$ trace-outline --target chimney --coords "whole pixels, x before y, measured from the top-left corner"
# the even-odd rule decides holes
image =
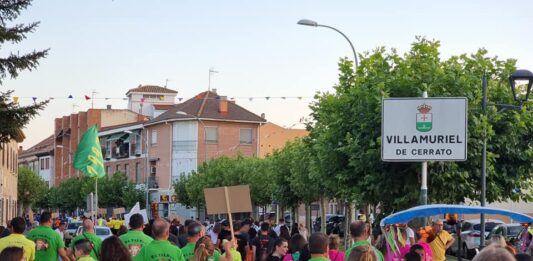
[[[265,113],[261,113],[261,118],[264,119],[265,119]]]
[[[219,107],[219,113],[228,113],[228,103],[227,96],[220,96]]]
[[[111,110],[112,109],[112,105],[108,105],[106,106],[107,110]]]
[[[216,94],[217,94],[217,90],[218,89],[214,88],[210,90],[212,91],[212,92]]]

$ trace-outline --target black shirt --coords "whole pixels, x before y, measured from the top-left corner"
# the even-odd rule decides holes
[[[246,258],[247,247],[250,241],[248,233],[238,233],[240,234],[235,234],[235,235],[237,242],[237,251],[241,254],[241,258],[244,260],[245,256]]]
[[[224,239],[228,239],[229,240],[231,236],[231,232],[228,230],[221,230],[221,231],[218,235],[218,239],[221,245]],[[222,251],[223,247],[220,245],[218,246]]]
[[[282,261],[282,258],[276,256],[270,255],[267,260],[268,261]]]
[[[178,240],[178,245],[181,249],[182,248],[188,243],[187,235],[183,234],[184,235],[180,235],[177,240]]]
[[[262,260],[261,258],[262,256],[267,254],[272,243],[272,239],[267,235],[265,235],[259,234],[258,236],[253,239],[250,243],[251,243],[251,245],[256,247],[256,255],[255,260]]]

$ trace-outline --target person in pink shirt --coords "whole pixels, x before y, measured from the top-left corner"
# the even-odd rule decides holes
[[[340,239],[338,235],[333,234],[329,236],[329,253],[328,251],[330,261],[343,261],[345,257],[345,253],[343,251],[339,251],[338,249],[340,245]]]

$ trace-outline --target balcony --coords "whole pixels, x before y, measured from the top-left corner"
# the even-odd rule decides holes
[[[141,144],[137,144],[134,143],[130,144],[130,155],[141,156],[142,152],[142,148]]]
[[[158,181],[158,177],[152,175],[148,177],[148,189],[152,189],[159,188]]]

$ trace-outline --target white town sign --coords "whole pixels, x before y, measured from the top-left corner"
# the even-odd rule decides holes
[[[382,161],[405,161],[409,162],[428,161],[464,161],[467,157],[467,109],[468,103],[466,98],[391,98],[382,100]]]

